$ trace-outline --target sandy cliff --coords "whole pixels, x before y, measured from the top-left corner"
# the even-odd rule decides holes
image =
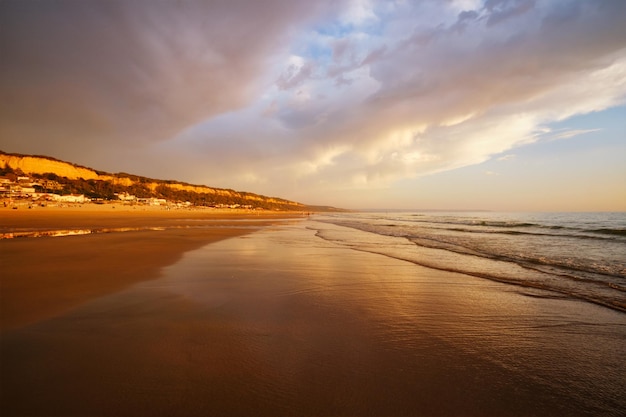
[[[42,174],[53,173],[60,177],[65,177],[72,180],[78,179],[108,181],[114,184],[129,187],[139,182],[123,174],[99,173],[95,170],[46,157],[0,153],[0,167],[9,167],[14,170],[19,170],[26,174]],[[252,203],[256,202],[273,203],[292,207],[291,209],[304,208],[302,204],[281,199],[248,193],[244,193],[226,189],[214,188],[205,186],[163,181],[137,177],[150,190],[154,191],[160,186],[165,186],[177,191],[183,191],[243,199]]]
[[[14,170],[20,170],[25,173],[30,174],[36,174],[53,173],[61,177],[66,177],[69,179],[77,179],[82,178],[87,180],[94,179],[99,179],[99,175],[93,170],[82,167],[78,167],[66,162],[35,156],[19,156],[0,153],[0,166],[7,166]]]

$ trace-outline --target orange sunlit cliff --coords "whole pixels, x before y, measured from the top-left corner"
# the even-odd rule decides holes
[[[121,199],[127,201],[135,201],[141,199],[157,199],[175,202],[186,202],[194,205],[213,206],[244,206],[250,208],[297,211],[302,210],[332,210],[332,208],[312,206],[275,197],[269,197],[252,193],[185,183],[177,181],[153,179],[125,173],[114,174],[100,171],[45,156],[25,155],[0,152],[0,176],[4,181],[2,189],[3,197],[26,197],[67,194],[84,195],[88,199],[101,201]],[[15,193],[25,189],[31,191],[28,195]],[[9,181],[14,181],[15,185],[12,189]]]

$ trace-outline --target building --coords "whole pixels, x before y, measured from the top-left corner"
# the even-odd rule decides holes
[[[73,194],[67,195],[60,195],[52,194],[50,195],[56,196],[54,200],[59,202],[74,203],[83,203],[89,200],[87,199],[86,199],[84,195]]]

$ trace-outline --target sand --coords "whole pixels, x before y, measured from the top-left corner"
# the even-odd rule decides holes
[[[283,217],[298,217],[304,214],[296,212],[277,212],[260,210],[196,208],[188,209],[169,209],[159,206],[146,206],[115,204],[79,204],[61,206],[49,206],[45,207],[35,206],[29,210],[27,205],[23,205],[17,210],[0,206],[0,233],[15,231],[69,229],[98,228],[147,227],[172,227],[197,226],[199,221],[232,219],[230,220],[247,219],[273,219]]]
[[[94,234],[79,236],[0,239],[0,268],[2,272],[0,282],[0,330],[31,323],[60,314],[95,297],[118,291],[137,282],[158,277],[160,268],[175,262],[186,252],[215,241],[247,233],[283,218],[298,217],[297,213],[256,212],[243,210],[168,210],[158,207],[99,205],[86,205],[73,207],[51,207],[13,210],[6,208],[0,209],[0,233],[31,233],[35,231],[99,231]]]
[[[0,243],[25,259],[36,256],[44,269],[55,271],[61,256],[62,275],[85,268],[102,280],[111,280],[112,262],[140,271],[124,275],[115,287],[78,297],[81,302],[32,318],[14,321],[0,334],[2,388],[0,402],[1,415],[126,416],[277,416],[551,416],[618,415],[626,403],[623,393],[625,315],[590,304],[522,295],[514,287],[462,275],[423,268],[407,262],[335,246],[314,236],[306,221],[264,220],[259,228],[232,218],[230,227],[200,229],[188,228],[54,238],[16,239]],[[83,292],[78,281],[67,281],[56,297]],[[42,282],[23,290],[44,296],[55,286]],[[97,261],[81,263],[74,256],[80,250]],[[37,274],[17,277],[14,269],[10,277],[34,279]],[[88,290],[104,285],[89,280]],[[103,250],[112,256],[97,257]]]

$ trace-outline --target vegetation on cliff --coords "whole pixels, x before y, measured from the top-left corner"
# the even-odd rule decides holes
[[[271,210],[333,210],[328,207],[309,206],[280,198],[264,196],[252,193],[190,184],[176,181],[155,179],[124,173],[111,174],[44,156],[23,155],[0,152],[0,176],[14,176],[27,175],[38,181],[37,192],[52,192],[64,194],[82,194],[91,199],[116,200],[119,195],[127,195],[139,198],[157,198],[175,202],[188,202],[198,206],[240,205]]]

